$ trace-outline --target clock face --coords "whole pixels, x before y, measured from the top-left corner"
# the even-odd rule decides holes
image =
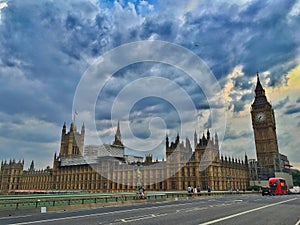
[[[262,112],[260,112],[256,114],[256,120],[259,122],[263,122],[264,121],[266,117],[264,113]]]

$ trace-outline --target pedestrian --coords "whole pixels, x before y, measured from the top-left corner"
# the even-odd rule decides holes
[[[139,191],[140,197],[140,199],[145,199],[145,190],[143,186],[142,186]]]
[[[146,199],[146,192],[144,186],[142,187],[143,193],[143,198]]]
[[[211,191],[211,189],[209,185],[207,191],[208,191],[208,195],[210,195]]]
[[[195,186],[193,190],[194,196],[198,195],[197,194],[197,188]]]
[[[200,194],[201,191],[200,186],[198,186],[197,189],[198,196],[202,194]]]
[[[189,185],[187,189],[188,190],[188,194],[190,197],[191,193],[191,186]]]

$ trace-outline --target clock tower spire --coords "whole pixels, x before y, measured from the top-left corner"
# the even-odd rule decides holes
[[[255,90],[255,98],[251,108],[252,126],[253,126],[256,151],[257,158],[259,170],[259,175],[261,179],[266,179],[275,176],[275,160],[279,153],[278,146],[276,131],[276,125],[274,111],[271,104],[269,103],[265,94],[265,91],[260,82],[259,75],[257,72],[257,82]]]

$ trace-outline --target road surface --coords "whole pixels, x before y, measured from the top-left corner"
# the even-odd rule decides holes
[[[144,203],[140,203],[133,205],[127,205],[73,211],[59,212],[55,212],[26,216],[0,218],[0,224],[10,224],[19,225],[38,224],[57,225],[61,224],[78,225],[106,225],[110,224],[121,225],[138,225],[143,224],[148,225],[155,224],[206,225],[210,224],[251,225],[300,225],[300,195],[274,196],[262,196],[258,195],[246,196],[239,196],[202,198],[163,202]]]

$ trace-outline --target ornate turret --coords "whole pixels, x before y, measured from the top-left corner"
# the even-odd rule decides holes
[[[175,144],[178,145],[180,141],[180,138],[179,133],[177,133],[176,140],[175,139]]]
[[[204,134],[204,133],[203,131],[202,140],[202,145],[205,146],[207,145],[207,140]]]
[[[166,135],[166,150],[169,146],[169,138],[167,132]]]
[[[153,160],[153,156],[151,154],[147,154],[145,157],[145,164],[147,165],[148,164],[152,164]]]
[[[265,91],[262,86],[260,81],[258,71],[257,73],[257,82],[255,90],[255,99],[252,105],[252,107],[258,106],[266,104],[270,105],[270,104],[267,100],[265,93]]]
[[[277,140],[276,127],[275,114],[271,104],[269,103],[265,94],[265,91],[260,82],[259,75],[257,72],[257,81],[255,89],[255,96],[253,104],[251,105],[251,109],[252,127],[253,127],[257,159],[258,167],[260,168],[259,173],[260,178],[266,180],[270,177],[275,176],[276,165],[279,164],[275,162],[275,158],[279,155],[278,143]]]
[[[207,139],[209,142],[210,138],[210,132],[208,128],[207,130]]]
[[[195,128],[194,137],[194,149],[196,149],[197,145],[197,135],[196,130]]]
[[[62,129],[62,134],[66,134],[66,123],[65,121]]]
[[[265,96],[265,91],[262,86],[260,82],[259,75],[257,71],[257,82],[255,90],[255,96]]]
[[[186,142],[185,140],[186,146],[186,148],[189,153],[192,153],[192,149],[190,141],[187,136],[186,138]]]
[[[84,134],[85,132],[85,126],[83,122],[81,130],[81,134]]]
[[[70,131],[74,131],[75,129],[74,123],[72,122],[70,126]]]
[[[118,120],[117,129],[117,130],[115,134],[115,139],[112,145],[124,147],[124,146],[121,140],[121,139],[120,124]]]
[[[245,164],[248,164],[248,157],[246,153],[245,154]]]
[[[34,171],[35,170],[34,166],[34,162],[33,159],[30,165],[29,171]]]
[[[65,122],[62,129],[61,144],[60,152],[59,157],[64,157],[81,156],[82,154],[84,144],[84,140],[85,130],[84,125],[82,126],[81,133],[79,133],[76,129],[74,122],[72,122],[70,126],[70,130],[68,133],[66,130],[66,124]]]
[[[219,146],[219,142],[217,132],[215,132],[215,145]]]

